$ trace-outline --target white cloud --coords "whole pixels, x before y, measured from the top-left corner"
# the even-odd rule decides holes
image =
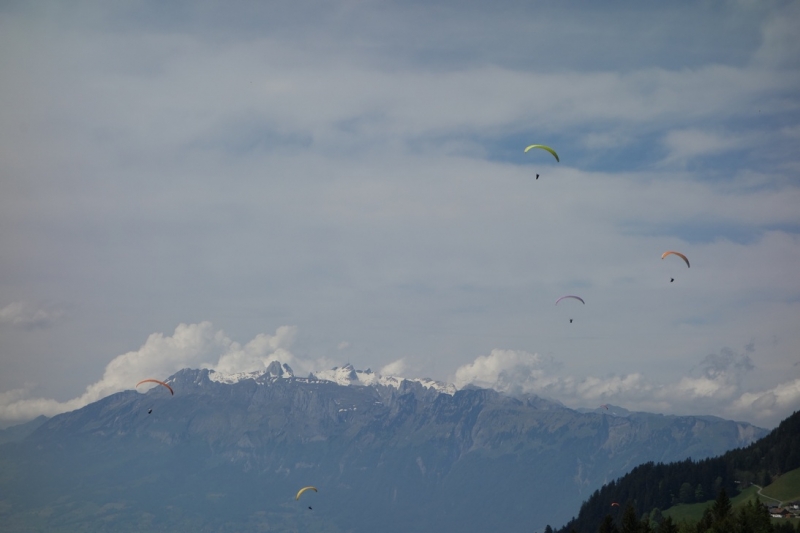
[[[670,130],[663,139],[663,143],[670,152],[663,163],[684,163],[693,158],[709,155],[715,155],[741,147],[747,142],[745,138],[696,129]]]
[[[538,354],[532,354],[522,351],[494,349],[489,356],[478,356],[473,363],[462,366],[456,370],[454,384],[458,387],[462,387],[468,384],[495,389],[504,392],[513,393],[530,392],[549,389],[557,384],[547,375],[547,370],[555,367],[554,361],[550,358],[544,357]]]
[[[742,375],[754,368],[749,356],[724,349],[720,353],[707,356],[696,370],[700,376],[686,376],[673,383],[658,383],[639,373],[601,377],[558,376],[551,361],[537,354],[510,350],[493,350],[489,356],[480,356],[471,363],[459,367],[455,375],[455,385],[461,388],[470,384],[513,394],[530,393],[552,398],[572,407],[592,407],[604,403],[612,403],[632,410],[684,414],[712,414],[723,417],[749,420],[754,423],[769,427],[792,413],[800,404],[800,378],[786,382],[767,390],[754,393],[745,391],[742,386]]]
[[[729,348],[723,348],[717,355],[716,353],[707,355],[701,362],[698,367],[704,377],[710,380],[715,380],[721,378],[728,378],[733,380],[740,381],[742,376],[746,373],[754,369],[754,365],[750,357],[747,353],[752,353],[754,349],[752,343],[745,347],[746,353],[742,354],[738,354]]]
[[[402,376],[407,366],[404,358],[401,358],[390,363],[386,365],[380,369],[379,374],[386,376]]]
[[[763,37],[761,45],[754,57],[756,63],[773,67],[790,66],[795,68],[800,66],[800,42],[797,38],[797,23],[800,18],[800,6],[795,2],[789,2],[782,8],[773,12],[762,25],[762,33]]]
[[[796,410],[800,409],[800,378],[780,384],[770,389],[752,393],[745,393],[734,400],[732,411],[743,415],[756,416],[765,420],[779,420]]]
[[[243,346],[235,342],[231,344],[229,349],[221,356],[216,364],[203,364],[207,368],[212,368],[223,373],[249,372],[263,369],[272,361],[277,360],[291,365],[295,358],[288,349],[294,340],[296,333],[296,328],[288,326],[280,326],[274,336],[259,334],[251,341]]]
[[[61,311],[34,305],[28,302],[22,301],[18,301],[7,305],[0,310],[0,324],[9,324],[16,327],[25,328],[43,328],[51,326],[56,320],[62,316]]]
[[[210,321],[194,324],[180,324],[171,336],[158,333],[152,334],[138,350],[119,355],[109,362],[101,379],[87,387],[83,395],[64,402],[43,398],[28,398],[30,387],[8,391],[0,394],[0,420],[7,421],[26,420],[42,414],[50,416],[79,408],[114,393],[132,388],[140,379],[154,377],[162,380],[182,368],[207,368],[226,373],[247,372],[266,368],[270,362],[277,360],[288,364],[301,373],[310,371],[322,364],[330,364],[327,360],[309,361],[296,358],[289,350],[297,329],[289,326],[279,327],[274,335],[260,334],[244,346],[232,340],[222,331],[214,328]]]
[[[552,357],[515,350],[496,350],[456,369],[454,383],[458,388],[473,385],[511,394],[531,393],[555,399],[571,407],[590,407],[609,402],[633,410],[685,414],[711,414],[731,418],[742,418],[764,426],[773,425],[796,409],[800,400],[800,379],[795,379],[758,392],[746,391],[742,385],[745,376],[755,368],[750,356],[754,349],[751,342],[740,355],[727,348],[705,357],[689,374],[672,383],[659,383],[638,372],[601,377],[562,375],[563,366]],[[101,379],[87,387],[81,396],[62,402],[46,398],[30,398],[30,386],[0,393],[0,420],[7,422],[27,420],[42,414],[50,416],[79,408],[114,393],[132,388],[135,383],[146,377],[163,378],[183,368],[207,368],[226,373],[248,372],[263,369],[275,360],[291,365],[298,375],[332,367],[335,362],[325,358],[310,360],[296,357],[289,351],[296,334],[296,327],[280,326],[273,335],[260,334],[244,345],[236,342],[208,321],[195,324],[180,324],[170,337],[160,333],[152,334],[138,350],[119,355],[109,362]],[[380,371],[381,375],[402,375],[408,366],[404,357],[385,365]]]
[[[630,143],[634,140],[631,136],[612,130],[613,131],[594,132],[586,134],[583,138],[583,144],[589,149],[598,151],[609,148],[618,148],[626,145]]]

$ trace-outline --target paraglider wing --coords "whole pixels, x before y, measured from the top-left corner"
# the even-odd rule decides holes
[[[585,302],[581,297],[573,295],[566,295],[557,299],[555,303],[556,305],[562,300],[570,298],[575,299],[579,301],[585,305]]]
[[[172,388],[166,383],[158,380],[152,379],[145,379],[136,384],[137,388],[140,384],[150,382],[154,383],[159,384],[165,387],[170,391],[171,395],[174,395],[174,392]]]
[[[306,486],[308,487],[301,488],[298,492],[296,496],[296,502],[300,497],[305,491],[309,490],[313,490],[314,492],[318,492],[316,488],[312,486]]]
[[[553,149],[547,146],[538,144],[533,144],[525,148],[524,152],[526,153],[530,150],[536,148],[548,151],[549,152],[554,156],[557,162],[560,162],[559,156],[557,154]]]
[[[687,265],[687,267],[690,267],[690,264],[688,258],[683,254],[679,252],[675,251],[667,251],[662,254],[661,258],[663,259],[669,255],[676,255],[684,260]]]
[[[614,506],[619,507],[619,503],[615,502],[612,502],[611,506],[614,507]]]

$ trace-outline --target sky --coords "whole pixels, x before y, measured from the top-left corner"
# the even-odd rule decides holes
[[[163,378],[186,366],[230,372],[257,370],[278,358],[300,374],[339,365],[549,397],[575,408],[606,404],[669,414],[709,414],[771,427],[800,407],[800,43],[800,3],[787,1],[603,2],[295,0],[267,2],[1,2],[0,17],[0,426],[74,409],[152,377]],[[542,150],[523,151],[531,143],[554,147],[561,162]],[[674,255],[660,259],[667,249],[685,253],[692,267]],[[564,294],[580,295],[586,303],[571,299],[554,304]]]

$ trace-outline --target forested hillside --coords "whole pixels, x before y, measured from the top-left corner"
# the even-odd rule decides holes
[[[579,533],[596,533],[610,514],[623,514],[621,510],[630,507],[624,514],[639,517],[656,509],[666,509],[679,503],[689,503],[706,501],[717,497],[723,489],[727,495],[738,493],[739,489],[754,483],[763,486],[781,474],[800,467],[800,412],[795,412],[764,438],[746,447],[730,451],[721,456],[699,461],[687,460],[668,464],[648,462],[635,468],[629,473],[597,490],[581,507],[579,515],[561,529],[559,533],[567,533],[574,530]]]

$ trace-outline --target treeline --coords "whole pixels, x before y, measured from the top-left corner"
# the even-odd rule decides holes
[[[758,501],[750,501],[734,511],[726,492],[723,488],[714,503],[707,506],[701,519],[695,523],[683,522],[679,524],[668,517],[664,518],[657,513],[645,514],[642,518],[638,518],[632,505],[627,506],[622,516],[616,518],[608,513],[593,531],[600,533],[796,533],[800,532],[800,523],[796,526],[789,521],[773,524],[767,508]],[[544,533],[553,533],[552,529],[548,526]]]
[[[795,412],[768,435],[747,447],[733,450],[719,457],[697,461],[688,460],[667,464],[650,462],[636,467],[629,473],[595,491],[581,507],[579,514],[557,533],[595,533],[612,510],[630,507],[635,516],[642,516],[655,510],[666,509],[680,503],[691,503],[707,501],[715,497],[724,489],[726,494],[736,494],[741,488],[753,483],[764,486],[783,473],[800,467],[800,412]]]

